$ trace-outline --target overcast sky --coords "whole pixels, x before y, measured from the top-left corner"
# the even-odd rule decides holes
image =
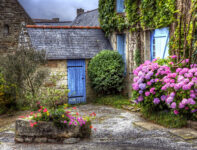
[[[49,19],[58,17],[59,18],[62,20],[68,21],[72,21],[76,16],[76,9],[78,8],[82,8],[86,10],[84,11],[91,10],[98,8],[98,0],[19,0],[19,1],[28,13],[32,18],[41,19]]]

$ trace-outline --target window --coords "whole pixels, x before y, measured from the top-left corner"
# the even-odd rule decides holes
[[[125,74],[126,72],[126,35],[124,34],[117,34],[117,49],[120,55],[122,55],[123,61],[124,59],[125,67]]]
[[[116,0],[116,8],[118,13],[122,13],[126,11],[125,10],[124,0]]]
[[[4,25],[4,31],[3,32],[4,36],[10,35],[9,34],[10,30],[9,32],[9,27],[6,23],[6,25]]]
[[[160,58],[165,58],[169,55],[168,50],[169,52],[169,28],[162,28],[160,29],[156,29],[152,32],[151,37],[151,60],[152,60],[159,57]]]

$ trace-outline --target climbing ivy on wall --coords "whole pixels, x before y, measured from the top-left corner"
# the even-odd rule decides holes
[[[136,0],[127,0],[125,1],[126,11],[126,15],[128,19],[129,23],[132,27],[140,23],[142,28],[158,28],[167,26],[173,22],[174,20],[174,15],[176,11],[175,6],[175,0],[140,0],[142,1]]]
[[[175,16],[174,16],[177,11],[176,10],[176,6],[175,8],[176,2],[175,0],[156,0],[156,14],[153,20],[154,24],[155,23],[154,27],[157,28],[164,27],[169,25],[175,20]]]
[[[101,27],[105,32],[107,36],[108,35],[114,31],[122,32],[125,28],[128,28],[128,24],[125,22],[125,18],[121,15],[123,14],[117,14],[116,11],[116,0],[99,0],[99,16]]]
[[[108,36],[111,32],[115,31],[119,31],[120,32],[129,27],[134,30],[138,27],[147,28],[158,28],[167,26],[171,24],[174,20],[174,14],[176,13],[175,4],[175,0],[125,0],[126,20],[125,18],[122,14],[118,14],[116,11],[116,0],[99,0],[99,13],[100,23],[102,28],[106,33]]]
[[[126,10],[125,8],[126,12],[126,16],[128,20],[129,24],[132,28],[133,29],[138,26],[139,26],[140,20],[140,12],[139,8],[140,2],[139,0],[125,0],[125,4]]]
[[[182,63],[183,60],[187,58],[190,62],[188,63],[196,63],[197,60],[196,59],[197,54],[196,51],[197,46],[197,42],[195,38],[196,29],[197,25],[197,0],[181,0],[180,3],[181,3],[181,7],[180,11],[177,16],[178,16],[177,19],[174,33],[171,38],[170,41],[170,54],[173,55],[177,55],[176,64],[173,65],[176,66],[181,63]],[[184,5],[188,7],[183,7]]]

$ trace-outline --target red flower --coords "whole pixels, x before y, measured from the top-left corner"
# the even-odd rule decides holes
[[[40,112],[43,110],[41,109],[37,110]]]
[[[30,115],[33,115],[34,113],[35,112],[31,112]]]
[[[34,123],[30,123],[30,126],[33,127],[34,127]]]
[[[48,111],[46,107],[43,111],[43,112],[47,112]]]
[[[73,107],[74,110],[76,110],[76,107]]]
[[[19,116],[19,118],[26,118],[23,116]]]
[[[91,124],[90,128],[92,129],[93,127]]]
[[[90,116],[94,116],[95,118],[96,114],[95,112],[94,112],[90,114]]]
[[[96,113],[95,112],[91,113],[95,116],[96,116]]]
[[[77,117],[79,114],[77,111],[76,113]]]

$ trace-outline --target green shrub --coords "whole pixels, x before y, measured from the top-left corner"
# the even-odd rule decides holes
[[[0,114],[2,114],[11,110],[13,110],[14,107],[12,107],[16,105],[15,99],[16,93],[15,96],[12,95],[13,91],[11,91],[15,89],[15,86],[13,85],[8,85],[3,77],[3,76],[0,72]]]
[[[88,75],[90,79],[91,83],[92,86],[95,91],[100,94],[109,94],[114,93],[121,92],[123,88],[124,72],[124,63],[121,55],[117,52],[112,51],[108,50],[103,50],[105,51],[102,51],[93,58],[90,62],[88,66]]]
[[[46,56],[44,51],[36,51],[33,49],[29,49],[21,48],[14,52],[16,53],[8,54],[0,58],[1,62],[0,63],[0,67],[2,71],[2,76],[5,81],[5,85],[9,87],[8,90],[6,90],[9,96],[9,98],[6,97],[4,101],[6,100],[6,101],[11,97],[13,102],[9,104],[14,104],[11,106],[5,106],[8,107],[14,107],[17,109],[21,107],[29,105],[25,99],[25,95],[26,93],[30,93],[33,95],[35,95],[43,83],[44,80],[48,72],[44,67],[42,67],[46,62]]]
[[[58,74],[54,74],[49,77],[48,76],[48,81],[51,85],[49,87],[46,85],[45,85],[37,91],[34,95],[30,92],[27,92],[25,96],[25,97],[29,104],[31,104],[31,108],[33,108],[35,109],[41,105],[41,106],[45,106],[49,108],[56,108],[60,105],[66,104],[68,101],[68,93],[69,91],[66,85],[60,84],[58,88],[57,85],[57,83],[61,82],[61,79],[64,78],[64,75]]]

